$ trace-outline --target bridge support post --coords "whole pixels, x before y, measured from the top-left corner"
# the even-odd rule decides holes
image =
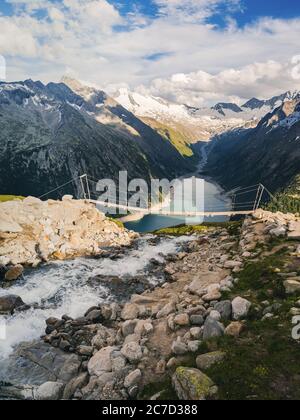
[[[89,187],[88,178],[87,174],[83,174],[85,175],[80,176],[80,181],[83,193],[84,200],[85,199],[91,199],[90,189]]]

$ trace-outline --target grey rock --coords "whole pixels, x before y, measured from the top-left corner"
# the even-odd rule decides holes
[[[183,355],[187,353],[188,352],[188,348],[186,344],[184,343],[178,338],[176,341],[174,341],[171,348],[173,353],[176,355]]]
[[[41,341],[33,341],[35,342],[22,344],[12,353],[6,363],[6,368],[0,366],[0,380],[4,380],[7,382],[16,383],[22,385],[40,385],[46,382],[57,382],[68,383],[74,377],[78,375],[81,362],[77,355],[65,353],[58,348],[52,347]]]
[[[35,394],[35,399],[38,400],[51,400],[56,401],[61,399],[63,395],[64,385],[63,383],[57,382],[46,382],[38,387]]]
[[[221,317],[222,320],[226,321],[231,319],[232,313],[232,308],[231,301],[227,300],[228,301],[222,301],[217,303],[214,307],[214,309],[220,313]]]
[[[133,341],[126,344],[122,346],[121,352],[126,359],[130,362],[132,363],[137,362],[141,360],[143,355],[141,347],[138,343]]]
[[[129,335],[133,334],[138,321],[139,320],[127,320],[122,324],[122,328],[121,326],[123,336],[126,337]]]
[[[124,384],[124,385],[126,388],[130,388],[136,385],[140,382],[142,378],[142,374],[140,369],[136,369],[136,370],[128,374],[125,379]]]
[[[192,325],[202,326],[204,323],[204,319],[202,315],[197,315],[195,314],[190,316],[190,321]]]
[[[193,353],[197,352],[200,346],[201,342],[202,341],[196,340],[192,340],[194,341],[188,341],[187,347],[188,345],[188,350]]]
[[[217,351],[216,352],[206,353],[208,354],[199,355],[196,359],[196,363],[197,367],[201,370],[206,370],[213,366],[213,365],[222,361],[223,361],[226,356],[225,352]]]
[[[219,337],[223,335],[225,330],[224,326],[219,322],[209,317],[208,317],[205,322],[204,326],[203,335],[203,339],[205,340],[209,340],[210,338]]]
[[[87,385],[89,376],[87,372],[83,372],[78,376],[72,379],[68,383],[65,387],[63,395],[63,400],[67,400],[71,399],[76,392],[77,391],[86,385]]]
[[[8,296],[4,296],[0,297],[0,313],[13,313],[15,309],[16,309],[25,305],[23,301],[19,296],[13,295],[6,295]]]

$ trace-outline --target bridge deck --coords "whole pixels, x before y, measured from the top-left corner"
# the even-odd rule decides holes
[[[225,211],[215,212],[207,211],[209,212],[204,211],[200,212],[175,212],[167,211],[160,209],[145,209],[136,207],[132,207],[123,205],[110,203],[94,200],[89,200],[91,203],[100,205],[104,207],[113,208],[127,211],[135,213],[141,213],[145,215],[153,214],[154,215],[159,215],[179,217],[208,217],[223,216],[246,215],[254,214],[254,210],[242,211]]]

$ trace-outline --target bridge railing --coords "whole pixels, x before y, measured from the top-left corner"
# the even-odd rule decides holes
[[[156,205],[154,210],[150,208],[136,207],[129,206],[127,200],[118,197],[117,203],[115,196],[106,195],[106,200],[102,201],[97,190],[97,181],[85,173],[53,189],[40,197],[42,199],[58,197],[71,193],[77,197],[88,200],[103,207],[104,211],[110,209],[117,209],[129,212],[140,212],[146,214],[155,214],[182,215],[182,216],[199,214],[203,215],[212,213],[217,214],[249,214],[259,208],[262,202],[274,197],[266,187],[261,184],[253,185],[246,187],[238,187],[225,194],[220,193],[220,197],[223,197],[224,202],[216,201],[216,195],[208,193],[204,195],[205,202],[203,211],[193,211],[188,210],[176,211],[177,203],[173,202],[173,211],[167,212],[163,206]],[[185,207],[188,207],[188,203],[185,201]]]

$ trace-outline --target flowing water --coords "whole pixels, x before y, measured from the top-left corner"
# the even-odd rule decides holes
[[[149,235],[139,240],[136,247],[125,252],[120,259],[114,260],[107,258],[93,259],[81,258],[70,261],[54,262],[33,270],[26,271],[24,278],[8,289],[0,289],[0,297],[11,293],[20,296],[26,304],[33,307],[27,311],[16,313],[12,316],[0,316],[0,325],[6,325],[6,339],[0,339],[0,361],[8,357],[15,346],[21,342],[28,341],[38,338],[44,333],[46,319],[53,316],[59,318],[65,314],[75,318],[82,316],[91,307],[103,302],[110,302],[117,298],[112,295],[109,285],[105,287],[88,280],[97,276],[115,276],[124,279],[149,273],[148,268],[152,258],[164,263],[166,255],[176,253],[184,242],[191,239],[186,237],[175,239],[165,238],[156,243],[150,242],[153,238]],[[150,285],[157,284],[160,280],[151,276],[147,276]]]

